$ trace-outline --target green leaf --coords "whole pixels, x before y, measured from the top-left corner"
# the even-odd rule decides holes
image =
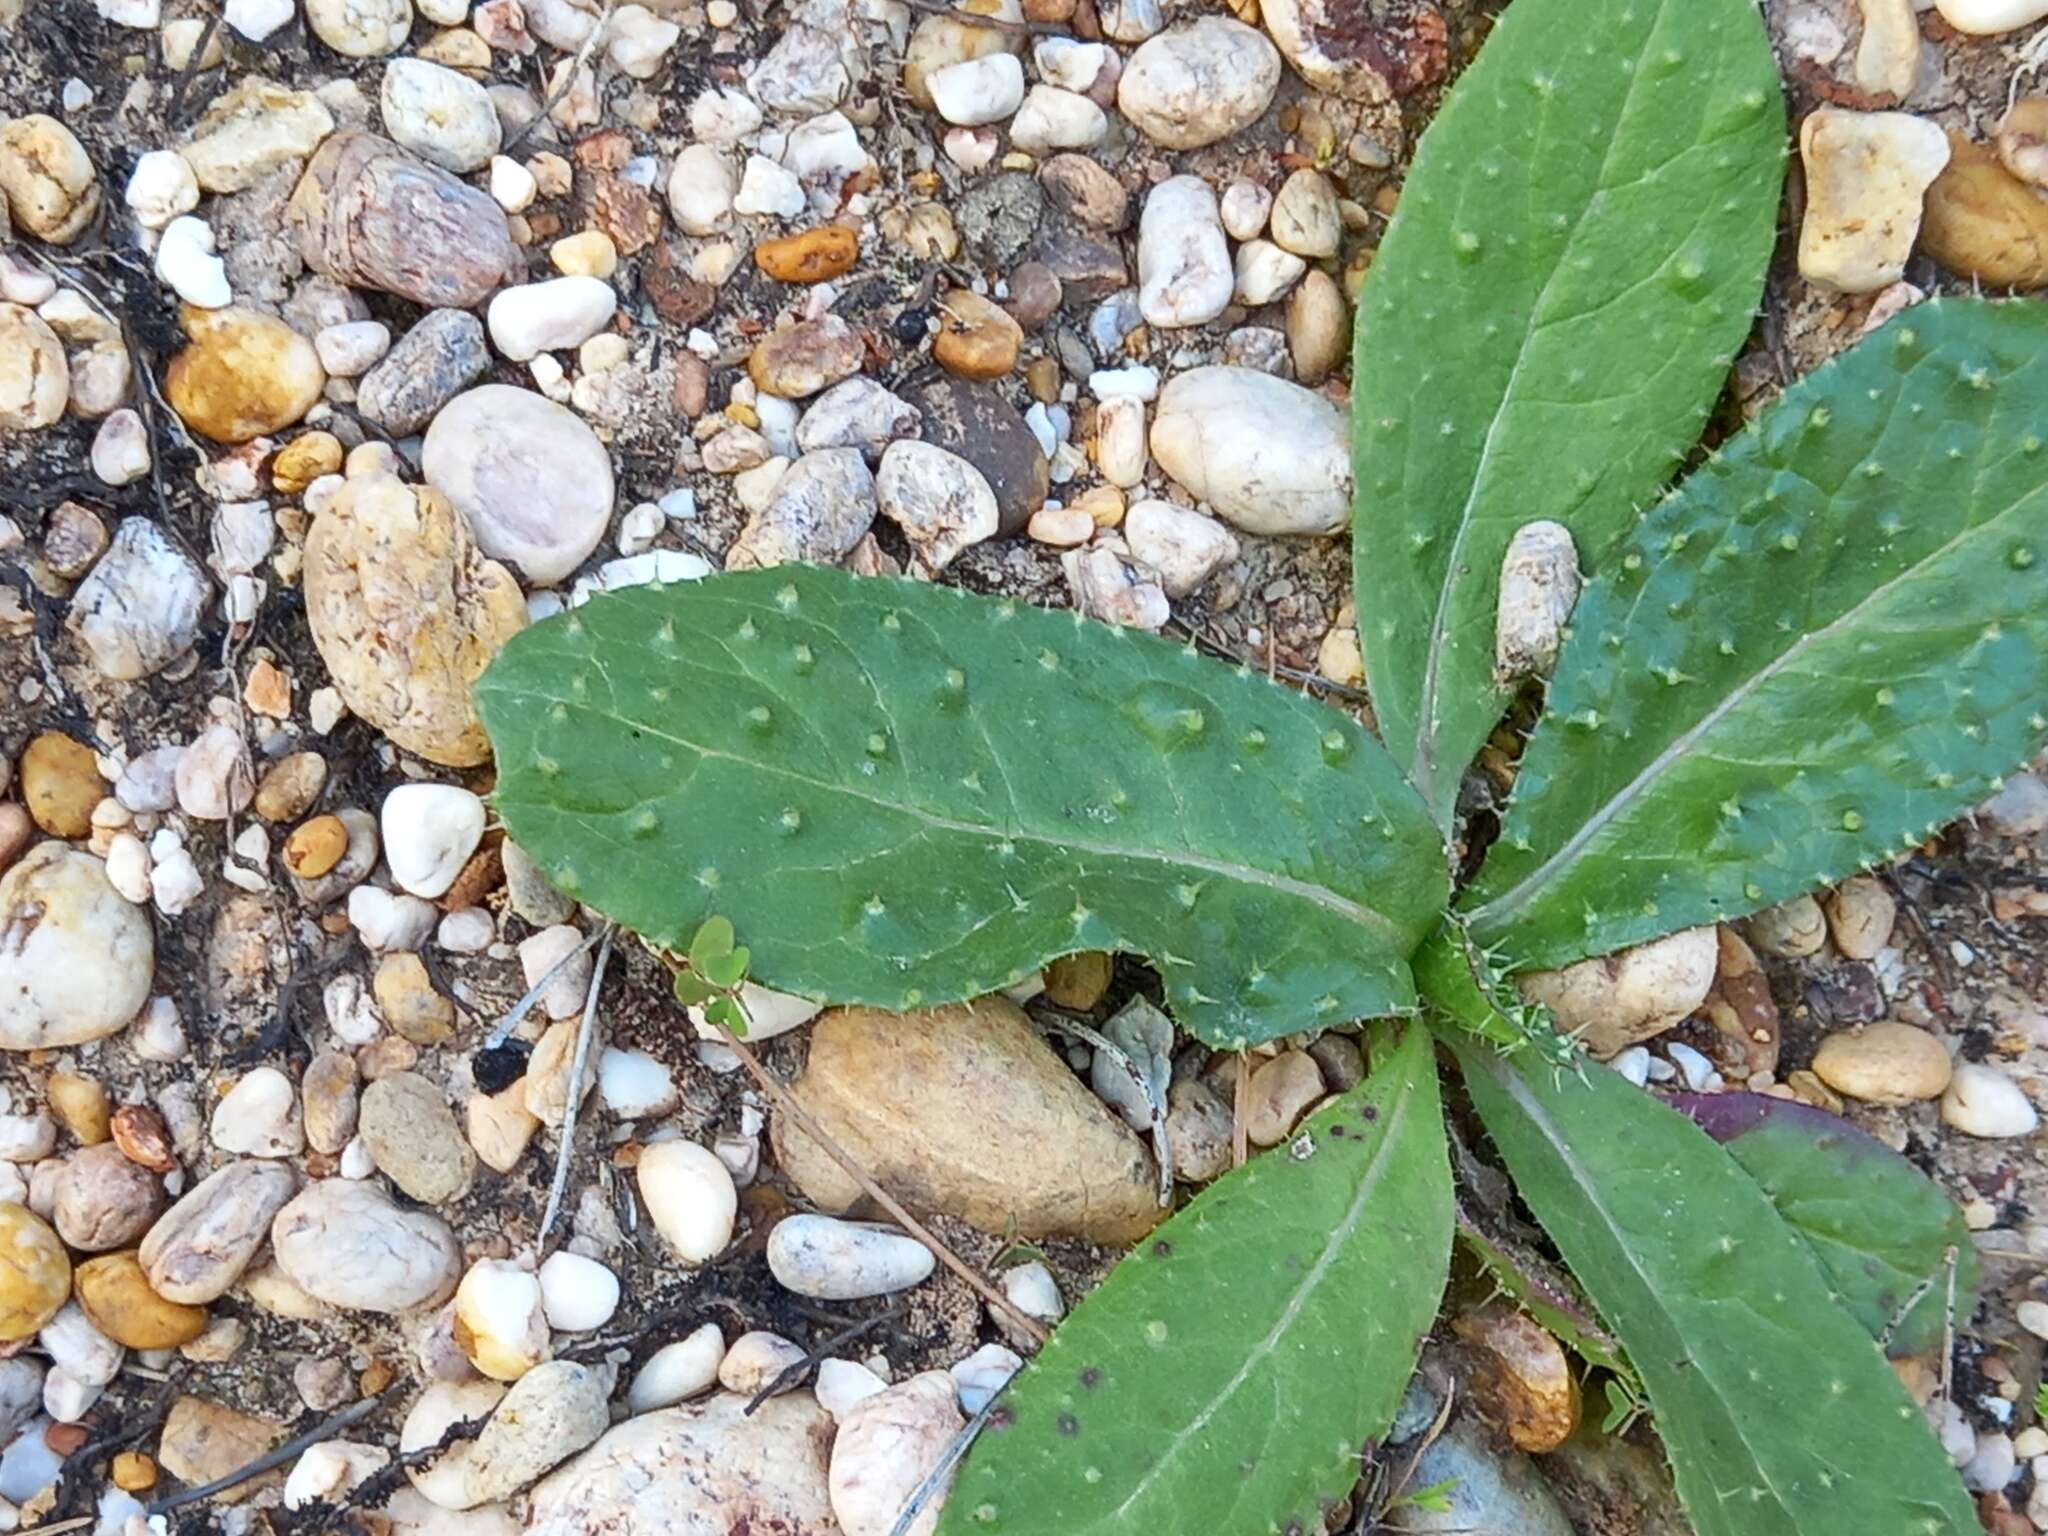
[[[1579,1076],[1539,1064],[1526,1073],[1456,1026],[1443,1036],[1457,1054],[1475,1106],[1522,1193],[1637,1368],[1672,1463],[1677,1490],[1700,1536],[1862,1536],[1874,1532],[1967,1536],[1978,1531],[1975,1513],[1943,1449],[1862,1325],[1834,1301],[1831,1280],[1745,1170],[1695,1124],[1611,1071],[1590,1066]],[[1457,949],[1439,941],[1417,958],[1427,995],[1460,1018],[1487,1006]]]
[[[1475,939],[1500,948],[1511,969],[1555,966],[1787,899],[1912,844],[1981,798],[2042,739],[2048,671],[2048,307],[1942,299],[1915,307],[1835,362],[1804,379],[1640,525],[1581,598],[1541,723],[1527,749],[1502,833],[1465,905]]]
[[[721,995],[712,998],[705,1006],[705,1016],[708,1022],[714,1025],[723,1025],[735,1035],[744,1038],[748,1032],[745,1016],[736,1000],[729,996]]]
[[[1839,1302],[1895,1357],[1936,1349],[1943,1340],[1952,1266],[1955,1320],[1965,1323],[1975,1309],[1981,1271],[1975,1246],[1959,1208],[1906,1158],[1845,1120],[1807,1105],[1759,1094],[1673,1095],[1670,1102],[1728,1150],[1758,1184],[1786,1222],[1806,1240],[1836,1289]]]
[[[612,593],[516,635],[478,684],[475,698],[498,754],[497,812],[559,888],[669,949],[715,908],[748,935],[758,981],[806,997],[903,1009],[978,995],[1074,950],[1131,950],[1154,960],[1178,1018],[1211,1044],[1253,1041],[1414,1005],[1406,959],[1438,916],[1448,891],[1441,843],[1423,808],[1371,735],[1349,718],[1244,670],[1227,669],[1154,637],[922,583],[791,567]]]
[[[722,989],[731,989],[740,985],[747,975],[750,953],[746,947],[740,947],[727,954],[706,960],[702,966],[703,975],[713,985]]]
[[[1296,1139],[1216,1181],[1141,1244],[1061,1326],[1020,1378],[970,1455],[941,1517],[939,1536],[1119,1536],[1146,1533],[1320,1531],[1324,1508],[1358,1483],[1361,1455],[1390,1422],[1438,1306],[1448,1265],[1452,1192],[1431,1045],[1425,1030],[1378,1031],[1371,1077],[1311,1118]]]
[[[708,918],[700,925],[690,943],[688,958],[693,969],[703,971],[709,961],[731,954],[735,939],[735,930],[730,920],[720,914]]]
[[[1785,123],[1777,72],[1754,0],[1514,0],[1424,137],[1360,301],[1354,376],[1355,560],[1358,611],[1373,703],[1390,749],[1448,827],[1463,772],[1500,717],[1508,695],[1493,677],[1496,598],[1502,559],[1517,527],[1544,518],[1571,528],[1582,563],[1593,564],[1690,451],[1752,319],[1775,233]]]
[[[702,977],[693,972],[677,972],[673,978],[673,994],[678,1002],[686,1006],[703,1005],[717,995],[716,989]]]

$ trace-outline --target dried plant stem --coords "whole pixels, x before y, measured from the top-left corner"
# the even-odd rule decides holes
[[[594,1034],[598,999],[612,949],[615,928],[607,923],[601,934],[601,941],[586,994],[571,1064],[563,1122],[559,1139],[555,1169],[536,1242],[536,1250],[543,1251],[564,1197],[574,1154],[575,1133]]]
[[[1035,1345],[1042,1345],[1049,1336],[1043,1325],[1026,1314],[957,1255],[947,1244],[916,1218],[875,1181],[762,1065],[753,1051],[724,1024],[718,1024],[719,1033],[763,1092],[850,1175],[901,1227],[929,1247],[933,1254]]]
[[[988,1423],[1009,1384],[1007,1380],[949,1442],[938,1461],[914,1491],[890,1527],[888,1536],[905,1536],[923,1509],[945,1483],[953,1469]]]
[[[381,1404],[381,1395],[362,1399],[240,1468],[210,1482],[165,1496],[148,1505],[145,1512],[153,1517],[194,1502],[209,1498],[294,1459],[308,1448],[332,1437],[366,1417]]]

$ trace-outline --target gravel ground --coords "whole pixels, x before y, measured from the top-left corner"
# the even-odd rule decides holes
[[[44,963],[121,1015],[87,1039],[42,1037],[18,1014],[0,1066],[0,1195],[50,1215],[68,1180],[131,1249],[158,1206],[226,1165],[279,1153],[312,1188],[366,1178],[449,1237],[421,1307],[381,1310],[306,1294],[324,1282],[248,1251],[198,1319],[130,1293],[94,1321],[199,1336],[130,1350],[101,1389],[47,1328],[15,1357],[63,1371],[0,1380],[0,1420],[64,1459],[62,1478],[0,1462],[0,1529],[89,1516],[116,1484],[147,1503],[367,1394],[376,1401],[344,1434],[370,1457],[316,1493],[369,1472],[429,1380],[466,1371],[446,1296],[459,1272],[536,1253],[559,1136],[518,1109],[482,1128],[471,1101],[506,1084],[477,1050],[532,979],[519,948],[565,918],[506,877],[499,833],[463,836],[461,796],[394,824],[390,791],[420,781],[488,792],[490,767],[464,747],[443,641],[484,632],[489,582],[516,580],[539,615],[624,555],[763,564],[776,552],[937,579],[1183,634],[1362,712],[1346,541],[1312,525],[1337,482],[1317,457],[1348,398],[1345,306],[1394,205],[1413,141],[1499,6],[1372,0],[1392,98],[1370,104],[1313,88],[1247,28],[1204,44],[1190,99],[1152,101],[1129,81],[1154,5],[1036,0],[995,28],[940,25],[936,5],[622,6],[630,43],[594,51],[596,98],[568,126],[532,121],[593,11],[550,1],[423,7],[400,45],[350,57],[384,6],[228,4],[250,40],[193,0],[0,0],[0,168],[17,240],[1,225],[0,405],[38,344],[8,312],[41,304],[71,374],[72,411],[0,423],[1,870],[64,839],[126,869],[138,902],[77,919],[78,947]],[[1959,1130],[1948,1061],[1987,1066],[2034,1101],[2048,1066],[2048,989],[2036,928],[2048,911],[2048,784],[2021,774],[1992,806],[1819,909],[1748,926],[1777,1014],[1769,1049],[1738,1051],[1697,1019],[1621,1065],[1666,1080],[1688,1067],[1832,1107],[1906,1154],[1963,1205],[1986,1262],[1986,1301],[1942,1363],[1901,1362],[1998,1531],[2048,1530],[2048,1439],[2033,1409],[2048,1328],[2048,1194],[2031,1108]],[[545,1352],[631,1381],[656,1351],[715,1323],[728,1343],[760,1329],[832,1355],[901,1383],[1007,1337],[980,1297],[943,1269],[893,1299],[806,1300],[769,1274],[768,1232],[818,1197],[782,1166],[763,1098],[724,1048],[692,1037],[654,956],[628,941],[614,952],[598,1009],[604,1048],[645,1054],[656,1105],[630,1114],[609,1083],[586,1104],[553,1241],[605,1265],[621,1294],[596,1327],[539,1331]],[[1973,39],[1926,11],[1910,91],[1873,91],[1854,62],[1874,0],[1767,0],[1792,114],[1895,108],[1984,143],[2033,74],[2035,26]],[[1178,463],[1122,465],[1110,399],[1136,388],[1153,423],[1173,413],[1172,381],[1222,361],[1295,381],[1274,404],[1300,523],[1278,529]],[[1455,1378],[1474,1457],[1510,1476],[1495,1517],[1515,1530],[1682,1531],[1646,1431],[1527,1462],[1483,1424],[1488,1396],[1447,1327],[1419,1379],[1439,1395]],[[314,575],[313,518],[419,467],[421,427],[390,404],[494,384],[561,402],[533,423],[495,403],[444,447],[425,475],[470,520],[450,551],[415,530],[349,547],[341,565],[456,602],[367,620]],[[1844,295],[1802,277],[1797,247],[1807,188],[1795,158],[1777,260],[1715,429],[1724,434],[1895,306],[1969,287],[1916,249],[1892,280]],[[317,143],[380,127],[451,173],[399,220],[368,191],[344,235],[366,268],[481,284],[473,298],[344,270],[311,272],[295,189]],[[863,486],[858,453],[791,433],[809,368],[890,390],[867,403],[959,449],[902,471],[932,477],[962,528],[934,528]],[[506,1531],[528,1517],[518,1496],[461,1516],[402,1493],[384,1472],[340,1508],[284,1509],[282,1480],[167,1514],[170,1529]],[[1224,239],[1139,297],[1139,209],[1170,178],[1195,176],[1218,196],[1235,246],[1264,229],[1285,288],[1263,305],[1233,295]],[[932,1226],[961,1257],[1029,1294],[1040,1261],[1070,1306],[1105,1274],[1118,1248],[1070,1213],[1036,1239],[940,1213]],[[717,1149],[738,1215],[703,1267],[685,1265],[635,1164],[668,1137]],[[425,345],[379,388],[333,361],[351,323],[402,338],[430,311],[473,310],[510,270],[520,283],[570,275],[468,342]],[[138,158],[182,146],[209,171],[197,213],[227,264],[155,272]],[[317,1062],[349,1084],[415,1082],[454,1112],[446,1132],[306,1139],[334,1095],[306,1086]],[[1022,51],[1097,175],[1026,152],[1007,66],[967,67],[1003,44]],[[1904,1106],[1841,1097],[1821,1050],[1864,1051],[1885,1019],[1914,1028]],[[345,808],[400,828],[381,865],[302,882],[288,868]],[[77,1157],[119,1106],[123,1180],[154,1110],[173,1172],[98,1196]],[[350,900],[353,883],[385,893],[452,838],[429,940],[381,946],[403,903]],[[1060,1070],[1028,1114],[1093,1116],[1110,1158],[1146,1156],[1086,1095],[1087,1051],[1033,1047]],[[471,68],[492,94],[433,78],[436,112],[395,123],[386,72],[408,54]],[[1154,979],[1123,961],[1097,977],[1053,978],[1052,997],[1104,1021]],[[903,1090],[882,1121],[1029,1119],[995,1076],[966,1102],[936,1107]],[[1246,394],[1189,412],[1219,461],[1259,452]],[[77,148],[93,178],[26,216],[15,177]],[[244,111],[245,139],[202,158],[211,104],[260,76],[277,88]],[[823,446],[856,486],[814,515],[791,492]],[[238,349],[206,390],[171,363],[209,324]],[[1060,1198],[1027,1149],[989,1173],[1020,1205]],[[1375,1530],[1387,1474],[1372,1466],[1332,1529]],[[131,764],[193,742],[161,804]],[[761,1046],[784,1082],[805,1071],[811,1028]],[[378,718],[365,700],[396,678],[430,704]],[[984,378],[964,432],[948,439],[947,391]],[[526,1068],[531,1091],[575,1025],[558,1018]],[[515,1335],[531,1310],[524,1292],[474,1314]],[[153,933],[154,968],[118,958],[138,919]],[[1045,54],[1048,40],[1109,34],[1102,56]],[[190,1423],[192,1398],[268,1421]],[[831,269],[823,287],[770,275],[800,258]],[[934,86],[952,126],[904,76],[952,65]],[[851,440],[875,460],[903,429],[888,424]],[[102,474],[131,430],[150,457]],[[1321,249],[1295,193],[1340,231]],[[857,239],[774,246],[832,223]],[[141,572],[126,595],[104,591],[117,559]],[[1215,10],[1168,4],[1173,36]],[[830,1514],[754,1510],[823,1533]],[[224,282],[234,307],[179,316]],[[681,152],[710,144],[693,177],[669,179]],[[1242,211],[1286,187],[1271,225]],[[68,240],[24,226],[74,213]],[[1176,1080],[1215,1070],[1183,1049]],[[419,1197],[450,1166],[460,1191]],[[778,154],[804,177],[770,185]],[[321,1260],[353,1251],[328,1228]],[[227,526],[260,533],[242,557]]]

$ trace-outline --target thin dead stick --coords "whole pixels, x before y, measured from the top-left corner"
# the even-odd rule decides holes
[[[598,998],[612,948],[614,927],[608,923],[601,932],[601,943],[588,986],[571,1065],[568,1092],[557,1154],[556,1165],[535,1247],[543,1251],[565,1193],[574,1153],[575,1131],[596,1020]]]
[[[806,1352],[803,1358],[783,1368],[749,1400],[742,1413],[749,1417],[770,1397],[791,1386],[838,1349],[887,1322],[898,1319],[904,1314],[901,1300],[883,1311],[836,1331]]]
[[[95,1524],[97,1520],[95,1514],[70,1518],[59,1522],[17,1529],[16,1536],[60,1536],[64,1533],[84,1529]]]
[[[1010,1383],[1007,1379],[990,1397],[988,1401],[951,1439],[937,1462],[913,1492],[890,1528],[887,1536],[905,1536],[925,1506],[945,1483],[951,1472],[989,1421]]]
[[[1036,1345],[1043,1345],[1049,1336],[1041,1324],[1026,1314],[961,1259],[947,1244],[920,1222],[873,1179],[773,1077],[751,1049],[721,1021],[716,1025],[724,1042],[735,1052],[747,1072],[776,1105],[816,1142],[902,1227],[932,1250],[935,1256]]]
[[[243,1467],[205,1484],[169,1495],[146,1506],[145,1514],[154,1517],[194,1502],[209,1498],[294,1459],[305,1450],[339,1433],[372,1413],[382,1402],[382,1394],[363,1399],[323,1421],[311,1429],[257,1458]]]
[[[1234,1167],[1242,1167],[1248,1158],[1249,1066],[1247,1056],[1241,1052],[1236,1057],[1233,1100],[1232,1150]]]
[[[1951,1394],[1955,1336],[1954,1325],[1957,1249],[1952,1245],[1945,1250],[1944,1261],[1947,1267],[1947,1281],[1939,1396],[1942,1401],[1949,1402]]]
[[[602,930],[590,935],[548,969],[539,979],[513,1006],[488,1035],[482,1049],[487,1051],[499,1049],[512,1032],[540,1000],[555,980],[568,969],[571,964],[599,943],[609,930]]]
[[[1047,1027],[1059,1032],[1073,1035],[1111,1058],[1145,1097],[1158,1177],[1157,1202],[1162,1209],[1172,1205],[1173,1177],[1171,1149],[1166,1129],[1165,1103],[1156,1083],[1147,1077],[1129,1055],[1108,1038],[1089,1026],[1062,1014]]]
[[[577,79],[601,44],[619,0],[606,0],[591,31],[577,48],[560,82],[549,94],[536,115],[505,141],[500,150],[500,154],[509,154],[526,140],[536,129],[573,90]]]

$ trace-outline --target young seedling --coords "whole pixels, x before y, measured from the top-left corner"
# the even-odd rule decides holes
[[[1671,491],[1750,325],[1775,232],[1785,127],[1774,62],[1753,0],[1515,0],[1425,136],[1360,301],[1354,380],[1357,608],[1379,736],[1338,711],[1160,640],[932,585],[789,567],[611,594],[515,637],[476,693],[498,756],[497,812],[560,887],[671,953],[690,943],[689,995],[715,1008],[745,976],[819,1000],[906,1009],[980,995],[1076,950],[1145,955],[1181,1028],[1226,1050],[1368,1018],[1373,1071],[1279,1148],[1212,1183],[1134,1250],[1046,1344],[964,1464],[941,1533],[1316,1532],[1390,1423],[1444,1288],[1456,1200],[1439,1097],[1439,1047],[1594,1314],[1565,1334],[1618,1373],[1617,1431],[1647,1403],[1700,1536],[1957,1536],[1978,1529],[1972,1504],[1882,1348],[1928,1348],[1973,1301],[1968,1236],[1918,1173],[1788,1119],[1672,1107],[1580,1057],[1523,998],[1515,978],[1750,913],[1890,857],[1986,796],[2047,731],[2048,320],[2039,307],[1939,299],[1910,310],[1786,393]],[[1467,763],[1553,650],[1555,666],[1491,847],[1462,812]],[[1568,1320],[1578,1297],[1540,1292]]]

